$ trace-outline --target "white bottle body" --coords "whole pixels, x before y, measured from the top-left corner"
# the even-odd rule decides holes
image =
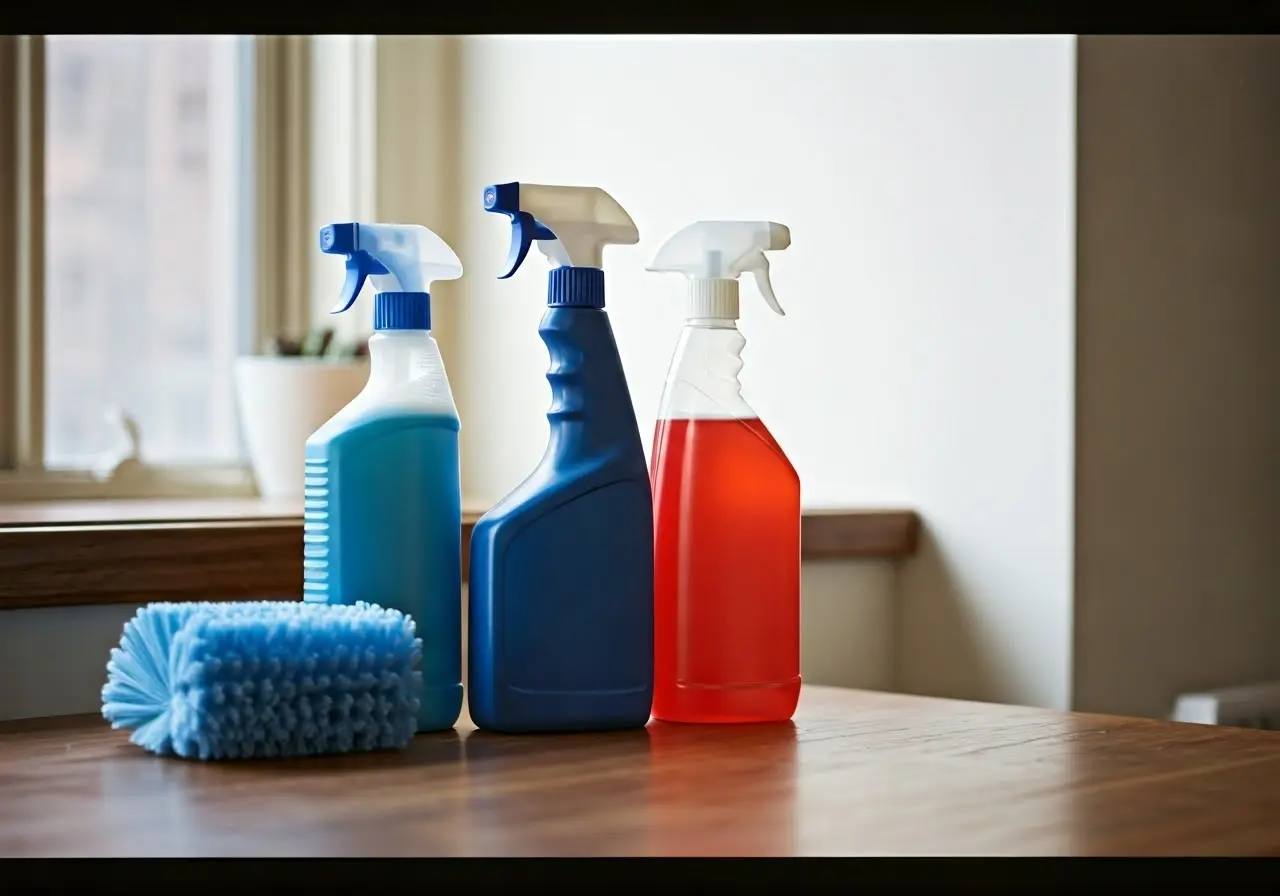
[[[359,418],[369,415],[387,413],[415,413],[458,417],[457,410],[438,345],[429,330],[390,330],[376,333],[369,339],[370,375],[365,386],[353,400],[317,430],[311,439],[324,440],[331,433],[348,427]]]
[[[417,731],[439,731],[454,726],[462,707],[461,642],[461,488],[458,416],[438,347],[428,330],[387,330],[370,338],[370,377],[361,393],[312,435],[305,445],[306,468],[303,545],[303,595],[308,602],[348,605],[363,601],[398,610],[411,617],[422,644]]]

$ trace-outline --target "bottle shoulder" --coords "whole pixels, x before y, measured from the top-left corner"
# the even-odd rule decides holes
[[[610,486],[633,482],[644,486],[643,506],[637,498],[637,508],[648,510],[651,498],[647,468],[628,470],[616,465],[604,464],[585,464],[555,467],[544,463],[493,506],[476,524],[477,531],[502,528],[513,532],[538,519],[554,514],[567,505]]]
[[[368,403],[354,408],[350,405],[321,426],[307,441],[308,451],[353,447],[400,433],[418,430],[436,430],[452,433],[455,439],[460,431],[460,419],[455,409],[432,406],[425,407],[411,403]]]
[[[659,418],[657,425],[654,464],[655,469],[674,467],[679,474],[710,463],[718,470],[730,465],[750,464],[752,481],[766,475],[789,481],[799,488],[799,475],[794,465],[765,423],[758,416],[731,418],[703,417],[678,418]]]
[[[371,367],[369,379],[359,394],[317,430],[307,442],[325,442],[359,431],[413,426],[460,427],[460,420],[447,375],[435,340],[427,332],[393,335],[378,334],[370,340]]]

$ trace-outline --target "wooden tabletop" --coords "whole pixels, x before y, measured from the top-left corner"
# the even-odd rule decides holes
[[[478,732],[464,721],[455,732],[420,737],[402,753],[299,760],[208,764],[152,757],[99,724],[9,724],[0,737],[0,856],[680,855],[1019,854],[1280,854],[1280,734],[806,686],[795,724],[763,726],[682,726],[654,722],[644,731],[604,734],[510,737]]]

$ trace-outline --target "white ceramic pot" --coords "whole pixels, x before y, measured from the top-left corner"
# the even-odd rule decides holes
[[[234,373],[240,422],[260,494],[272,498],[299,498],[303,496],[305,442],[310,435],[358,394],[368,379],[369,369],[368,359],[337,361],[308,357],[266,356],[244,356],[236,359]]]

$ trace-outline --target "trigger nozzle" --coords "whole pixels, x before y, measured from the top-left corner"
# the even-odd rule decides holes
[[[385,275],[389,271],[380,263],[365,251],[355,251],[348,254],[346,264],[346,277],[338,303],[330,311],[331,315],[344,312],[350,308],[358,296],[368,276],[373,275]],[[324,251],[336,254],[339,250],[324,249],[325,243],[325,231],[332,231],[334,227],[326,227],[321,234],[321,244]]]
[[[754,253],[753,264],[747,269],[752,272],[758,289],[766,303],[772,311],[781,316],[785,316],[785,312],[780,305],[773,291],[769,275],[769,260],[762,250]]]
[[[352,223],[331,224],[322,228],[319,233],[319,242],[321,251],[326,254],[338,254],[347,255],[357,252],[357,225]]]
[[[768,226],[768,245],[763,248],[771,250],[782,250],[788,248],[791,243],[791,238],[789,228],[784,225],[774,222],[770,222]]]
[[[533,224],[532,216],[527,213],[518,211],[510,214],[512,225],[512,237],[506,265],[506,272],[500,275],[497,279],[506,279],[513,275],[526,258],[534,237],[534,226],[526,226]]]
[[[529,212],[517,211],[509,214],[512,221],[512,239],[507,260],[507,271],[497,279],[506,279],[513,275],[527,256],[530,248],[535,240],[556,240],[555,234],[548,228],[539,222]]]

